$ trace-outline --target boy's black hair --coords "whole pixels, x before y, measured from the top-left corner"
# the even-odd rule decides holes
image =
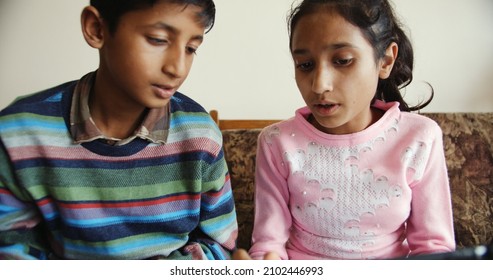
[[[206,33],[211,30],[214,24],[216,9],[213,0],[90,0],[90,5],[96,8],[99,12],[102,18],[107,22],[110,33],[114,33],[116,30],[121,16],[126,13],[132,11],[151,7],[159,1],[164,1],[177,4],[182,4],[185,6],[190,5],[194,5],[202,8],[202,12],[197,15],[206,29]]]

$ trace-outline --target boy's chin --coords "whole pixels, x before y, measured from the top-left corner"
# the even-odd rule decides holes
[[[149,104],[146,107],[150,109],[159,109],[164,107],[168,105],[170,101],[171,97],[170,98],[164,99],[158,100],[160,101],[153,102]]]

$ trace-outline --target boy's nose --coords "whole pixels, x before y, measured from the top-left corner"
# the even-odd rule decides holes
[[[165,58],[163,62],[162,71],[166,74],[175,78],[182,78],[187,73],[186,54],[185,49],[181,50],[176,47],[171,49],[166,53]]]
[[[332,92],[333,90],[333,76],[329,69],[328,69],[324,67],[319,67],[313,72],[312,87],[312,91],[317,94],[323,94],[327,92]]]

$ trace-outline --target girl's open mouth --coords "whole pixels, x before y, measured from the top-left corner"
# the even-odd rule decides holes
[[[328,115],[333,113],[341,106],[338,104],[316,104],[315,106],[315,110],[317,110],[319,114],[326,115]]]

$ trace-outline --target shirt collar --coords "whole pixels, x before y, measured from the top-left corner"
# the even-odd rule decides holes
[[[119,139],[106,136],[98,129],[90,115],[89,104],[89,96],[92,90],[94,83],[96,71],[86,75],[79,80],[74,91],[71,108],[70,121],[70,130],[75,143],[78,144],[98,140],[102,140],[113,145],[123,145],[128,143],[137,138],[140,138],[156,144],[162,144],[166,143],[169,129],[169,125],[170,107],[169,102],[165,107],[152,109],[148,110],[147,114],[142,123],[133,135],[125,139]]]

